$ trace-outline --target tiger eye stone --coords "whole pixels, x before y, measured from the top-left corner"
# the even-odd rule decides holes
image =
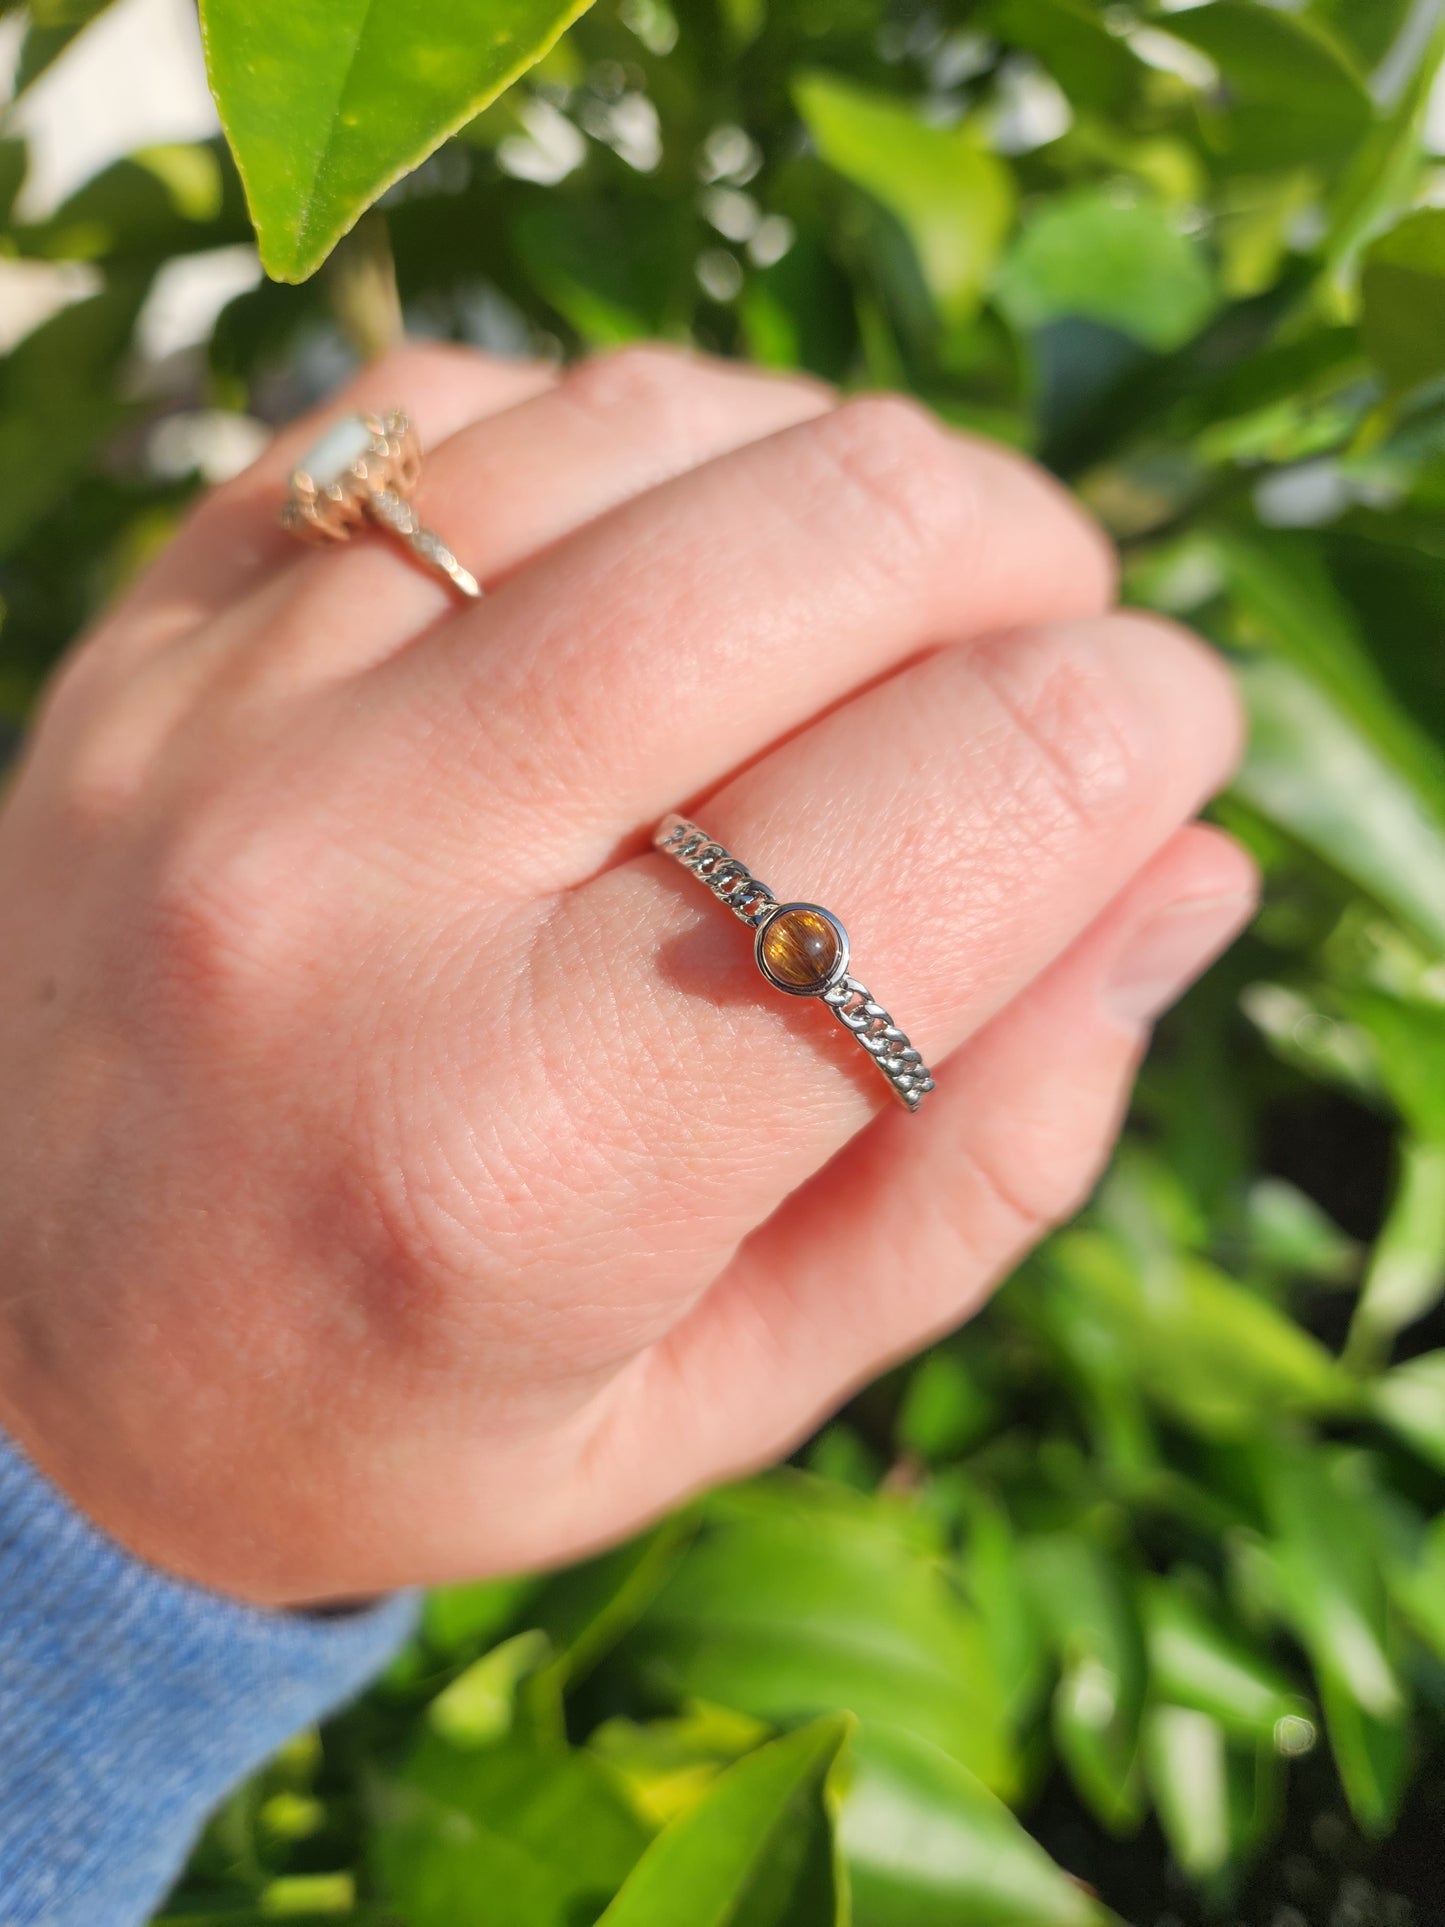
[[[772,917],[759,936],[758,951],[766,973],[782,986],[800,993],[819,993],[828,987],[842,954],[839,934],[831,922],[817,910],[804,907],[788,908]]]

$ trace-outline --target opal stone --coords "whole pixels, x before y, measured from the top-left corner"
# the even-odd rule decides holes
[[[808,905],[786,906],[768,920],[758,935],[758,957],[765,974],[779,987],[800,994],[819,994],[835,981],[844,949],[837,926],[821,911]]]
[[[298,468],[310,477],[318,490],[324,490],[344,479],[357,459],[368,451],[373,439],[372,431],[360,417],[348,416],[333,425],[303,456]]]

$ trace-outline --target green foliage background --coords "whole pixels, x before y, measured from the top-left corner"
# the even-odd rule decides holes
[[[270,268],[303,277],[375,194],[405,174],[322,276],[260,285],[226,306],[202,357],[138,369],[136,317],[168,261],[252,236],[241,178],[222,144],[154,150],[112,167],[38,224],[12,217],[24,148],[0,141],[0,246],[16,256],[90,263],[97,286],[0,360],[0,474],[32,478],[0,497],[0,701],[17,728],[55,653],[167,532],[194,483],[156,436],[200,406],[277,417],[315,396],[387,318],[389,251],[410,326],[496,345],[573,350],[657,334],[862,386],[908,387],[951,419],[1030,448],[1080,491],[1121,540],[1129,596],[1197,624],[1236,658],[1255,724],[1247,766],[1220,813],[1263,860],[1270,890],[1258,928],[1163,1029],[1116,1164],[1083,1221],[1054,1238],[971,1327],[861,1397],[784,1471],[700,1504],[637,1544],[568,1574],[436,1594],[414,1647],[355,1711],[295,1745],[217,1819],[166,1915],[178,1922],[289,1917],[476,1927],[1082,1927],[1105,1920],[1420,1924],[1442,1918],[1435,1848],[1445,1788],[1445,668],[1445,176],[1425,151],[1425,110],[1444,43],[1436,0],[1216,0],[1183,10],[1076,0],[605,0],[552,47],[571,10],[532,0],[451,0],[424,9],[207,0],[211,70]],[[94,0],[34,0],[20,79],[63,54]]]

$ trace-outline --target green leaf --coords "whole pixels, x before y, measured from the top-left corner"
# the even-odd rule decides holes
[[[1392,388],[1402,393],[1445,375],[1445,209],[1425,208],[1410,215],[1367,248],[1363,265],[1361,330],[1366,349]]]
[[[1225,84],[1229,110],[1219,115],[1214,130],[1227,163],[1237,170],[1260,172],[1310,162],[1337,163],[1346,157],[1374,123],[1372,103],[1357,68],[1336,42],[1307,18],[1255,4],[1253,0],[1214,0],[1211,5],[1167,16],[1167,33],[1198,48],[1216,65]]]
[[[1224,1869],[1232,1855],[1232,1841],[1229,1766],[1224,1728],[1200,1710],[1159,1703],[1148,1710],[1143,1727],[1143,1758],[1150,1791],[1175,1860],[1193,1879],[1204,1879]]]
[[[366,208],[545,54],[589,0],[491,0],[483,13],[467,0],[433,0],[426,8],[373,6],[370,0],[202,0],[201,17],[210,82],[246,191],[264,266],[275,279],[298,282],[311,274]]]
[[[1391,1653],[1391,1635],[1383,1576],[1375,1555],[1375,1535],[1357,1494],[1348,1488],[1338,1454],[1281,1441],[1259,1448],[1258,1461],[1274,1535],[1274,1549],[1285,1609],[1322,1677],[1327,1673],[1341,1683],[1359,1706],[1381,1719],[1397,1715],[1404,1701]]]
[[[991,1785],[1008,1789],[1016,1777],[998,1683],[990,1674],[984,1629],[951,1580],[941,1547],[923,1520],[903,1515],[895,1504],[791,1474],[718,1496],[708,1507],[707,1526],[618,1656],[675,1699],[713,1701],[779,1726],[837,1710],[900,1724],[941,1746]]]
[[[1221,1629],[1194,1601],[1178,1580],[1150,1579],[1141,1588],[1141,1604],[1152,1693],[1177,1709],[1190,1709],[1215,1721],[1224,1732],[1243,1740],[1272,1742],[1278,1721],[1300,1711],[1300,1700],[1284,1673]]]
[[[1436,949],[1445,949],[1445,827],[1415,786],[1371,742],[1315,682],[1284,661],[1272,660],[1244,663],[1238,673],[1252,723],[1249,751],[1235,785],[1238,794],[1339,870],[1369,896],[1394,911]]]
[[[721,1775],[700,1805],[671,1823],[655,1840],[599,1922],[601,1927],[714,1927],[848,1927],[847,1889],[833,1847],[828,1779],[852,1725],[847,1719],[822,1719],[751,1754]]]
[[[1310,676],[1402,778],[1412,785],[1445,833],[1445,758],[1440,744],[1403,705],[1382,673],[1364,627],[1331,582],[1320,543],[1314,536],[1256,531],[1222,531],[1209,538],[1207,552],[1219,568],[1235,601],[1240,640],[1285,658]]]
[[[1391,1562],[1388,1577],[1391,1595],[1401,1613],[1439,1659],[1445,1659],[1445,1515],[1434,1521],[1405,1552],[1399,1553]]]
[[[647,1836],[608,1769],[590,1754],[537,1748],[516,1741],[485,1749],[460,1749],[431,1733],[420,1741],[401,1778],[385,1787],[375,1845],[378,1869],[386,1894],[411,1927],[452,1927],[474,1916],[479,1895],[487,1898],[487,1927],[576,1927],[577,1920],[594,1918],[621,1884],[646,1846]]]
[[[36,81],[67,49],[79,33],[111,4],[111,0],[30,0],[28,26],[21,45],[14,80],[14,93],[17,97]]]
[[[989,1400],[964,1362],[955,1352],[937,1348],[921,1361],[910,1376],[897,1424],[898,1443],[907,1449],[931,1460],[943,1460],[958,1455],[987,1427],[991,1409]]]
[[[545,1634],[534,1629],[515,1634],[473,1663],[432,1700],[427,1715],[432,1729],[456,1746],[490,1745],[501,1739],[512,1729],[517,1688],[522,1680],[541,1666],[551,1650]]]
[[[1249,1434],[1265,1417],[1284,1411],[1309,1412],[1349,1407],[1354,1395],[1350,1381],[1324,1347],[1268,1301],[1242,1287],[1201,1259],[1167,1252],[1148,1264],[1102,1233],[1081,1230],[1054,1241],[1048,1257],[1062,1289],[1076,1295],[1110,1326],[1134,1357],[1135,1369],[1154,1398],[1205,1431],[1226,1435]],[[1181,1357],[1190,1360],[1187,1373],[1178,1369]]]
[[[1445,49],[1445,16],[1437,20],[1433,34],[1386,116],[1360,147],[1340,183],[1331,211],[1327,257],[1336,271],[1351,266],[1361,245],[1389,220],[1409,206],[1425,163],[1425,135],[1431,102]],[[1387,11],[1378,0],[1364,0],[1377,20]],[[1413,0],[1391,0],[1395,6],[1410,6]]]
[[[586,1675],[640,1619],[678,1563],[697,1528],[696,1514],[683,1510],[649,1532],[553,1577],[530,1603],[528,1619],[548,1636],[560,1655],[560,1669],[569,1686]]]
[[[1114,1919],[1027,1834],[1005,1805],[954,1759],[922,1739],[885,1723],[864,1723],[851,1749],[853,1773],[841,1817],[841,1838],[852,1879],[854,1927],[1048,1927],[1102,1927]]]
[[[10,552],[84,474],[99,446],[137,412],[118,396],[117,370],[129,344],[146,283],[124,276],[98,294],[65,309],[25,338],[0,364],[0,472],[25,477],[25,486],[0,492],[0,557]]]
[[[1030,50],[1044,63],[1071,99],[1102,114],[1116,115],[1125,110],[1141,76],[1141,66],[1125,40],[1105,29],[1095,11],[1078,0],[998,0],[991,13],[998,36],[1012,45]]]
[[[16,198],[25,178],[28,162],[27,142],[18,138],[0,138],[0,228],[10,223]]]
[[[723,1769],[771,1738],[768,1727],[726,1708],[694,1705],[678,1718],[640,1724],[622,1717],[605,1721],[587,1740],[588,1749],[604,1759],[625,1784],[633,1805],[649,1824],[661,1827],[698,1803]]]
[[[1065,317],[1080,317],[1111,326],[1159,353],[1179,348],[1200,330],[1216,303],[1211,271],[1197,243],[1180,231],[1173,216],[1157,202],[1122,200],[1108,190],[1086,187],[1051,196],[1028,221],[999,273],[999,300],[1016,327],[1031,328]]]
[[[899,102],[829,75],[817,73],[798,78],[793,87],[798,107],[824,161],[888,208],[909,235],[942,318],[954,326],[974,316],[989,285],[1014,216],[1015,192],[1011,173],[967,123],[949,129],[930,125]]]
[[[1036,1613],[1048,1628],[1061,1671],[1052,1706],[1056,1747],[1083,1797],[1111,1831],[1126,1832],[1136,1824],[1142,1810],[1136,1760],[1146,1681],[1145,1655],[1140,1627],[1123,1573],[1103,1551],[1084,1538],[1058,1532],[1025,1543],[1023,1552]]]
[[[1438,1470],[1445,1471],[1445,1351],[1437,1351],[1415,1358],[1392,1370],[1373,1387],[1371,1398],[1372,1406],[1383,1421]]]
[[[1364,1497],[1349,1481],[1349,1462],[1342,1454],[1278,1441],[1259,1451],[1258,1462],[1274,1535],[1273,1552],[1281,1602],[1288,1619],[1311,1656],[1331,1744],[1352,1811],[1366,1830],[1383,1833],[1393,1818],[1403,1791],[1408,1750],[1407,1706],[1394,1659],[1395,1631],[1380,1555],[1381,1534]]]
[[[1327,1284],[1344,1284],[1358,1275],[1362,1254],[1360,1246],[1343,1232],[1313,1199],[1282,1178],[1262,1177],[1251,1186],[1246,1202],[1247,1228],[1251,1257],[1270,1270]]]
[[[1346,1357],[1356,1369],[1373,1370],[1383,1361],[1396,1334],[1427,1314],[1445,1298],[1445,1140],[1424,1141],[1407,1138],[1399,1145],[1399,1172],[1385,1225],[1374,1247],[1350,1331]]]

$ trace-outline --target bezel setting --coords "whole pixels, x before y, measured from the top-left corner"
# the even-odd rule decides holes
[[[420,475],[420,445],[407,417],[397,410],[384,415],[364,414],[354,418],[368,433],[369,441],[333,479],[318,482],[305,463],[346,421],[345,417],[322,436],[293,472],[281,522],[290,532],[318,541],[345,541],[366,519],[369,504],[377,494],[388,491],[404,499],[413,492]]]
[[[757,925],[754,943],[755,960],[763,977],[771,986],[787,995],[802,998],[822,997],[846,977],[850,959],[850,943],[846,929],[838,918],[822,906],[806,902],[790,902],[774,905]],[[838,953],[825,978],[815,986],[802,986],[786,982],[773,973],[766,961],[764,938],[767,930],[782,917],[800,911],[819,917],[831,927],[838,940]]]

